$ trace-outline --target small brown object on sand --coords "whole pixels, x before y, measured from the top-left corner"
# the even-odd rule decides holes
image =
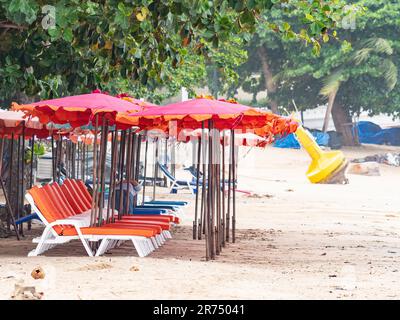
[[[45,273],[43,269],[39,266],[37,267],[36,267],[32,270],[31,274],[32,278],[34,278],[36,280],[40,279],[44,279],[45,277]]]
[[[135,272],[139,271],[139,268],[136,266],[132,266],[130,269],[130,271]]]

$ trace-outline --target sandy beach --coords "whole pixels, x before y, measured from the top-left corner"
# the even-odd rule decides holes
[[[77,241],[57,247],[38,257],[27,257],[27,253],[36,246],[30,241],[41,234],[42,226],[35,224],[22,241],[18,241],[13,237],[0,240],[0,299],[11,299],[16,282],[34,286],[44,294],[42,299],[319,299],[400,299],[400,285],[400,198],[398,194],[400,174],[400,168],[380,164],[380,176],[347,175],[350,181],[349,185],[312,185],[306,178],[305,173],[310,162],[308,155],[302,150],[290,150],[268,147],[264,149],[242,149],[239,159],[239,189],[247,190],[257,194],[251,197],[238,193],[237,204],[237,242],[228,244],[216,261],[206,262],[203,241],[192,240],[191,229],[194,211],[194,197],[185,191],[170,196],[166,189],[158,188],[158,198],[188,199],[192,203],[186,208],[181,225],[173,229],[173,239],[146,258],[138,258],[130,243],[111,251],[104,256],[96,258],[87,257],[81,243]],[[400,148],[376,146],[363,146],[359,148],[347,148],[343,150],[348,159],[392,151],[400,152]],[[46,274],[44,280],[32,280],[30,273],[36,266],[41,266]]]

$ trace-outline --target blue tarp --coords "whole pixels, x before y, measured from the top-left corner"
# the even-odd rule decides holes
[[[382,129],[379,125],[369,121],[360,121],[357,126],[359,139],[360,143],[374,144],[378,144],[382,145],[383,144],[396,146],[400,146],[400,127],[386,129]]]
[[[290,134],[285,137],[276,140],[274,144],[275,147],[282,148],[289,148],[300,149],[300,145],[295,135],[294,134]],[[329,134],[321,132],[322,131],[311,131],[312,134],[319,146],[328,146],[329,142]]]

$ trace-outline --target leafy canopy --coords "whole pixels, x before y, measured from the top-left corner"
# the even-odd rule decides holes
[[[247,42],[259,23],[267,25],[282,37],[299,38],[313,44],[315,52],[319,51],[320,44],[342,19],[344,2],[340,0],[246,0],[242,1],[224,0],[195,0],[191,1],[177,0],[154,1],[148,0],[106,0],[102,1],[60,0],[0,0],[0,98],[5,105],[19,93],[30,97],[37,96],[44,98],[82,92],[98,87],[105,87],[123,82],[128,86],[136,86],[147,92],[158,86],[168,84],[176,73],[174,70],[185,64],[185,57],[190,53],[198,54],[206,59],[213,55],[218,64],[215,48],[221,48],[234,35],[241,35]],[[286,12],[296,9],[301,13],[299,17],[302,27],[297,31],[287,20],[279,24],[270,24],[262,14],[272,8]]]

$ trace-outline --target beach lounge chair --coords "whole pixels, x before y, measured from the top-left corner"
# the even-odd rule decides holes
[[[68,198],[68,201],[71,201],[71,204],[75,206],[75,213],[77,213],[91,209],[92,197],[88,191],[85,185],[81,180],[67,179],[62,186],[55,185],[54,187],[57,188],[65,189],[65,193]],[[179,219],[173,215],[162,213],[160,214],[154,214],[150,216],[142,213],[141,214],[127,215],[123,215],[123,220],[138,220],[145,221],[143,220],[179,223]],[[165,210],[163,211],[169,212]]]
[[[31,205],[32,209],[46,226],[41,237],[33,240],[33,242],[38,243],[37,247],[28,254],[28,256],[36,256],[57,245],[77,239],[81,241],[86,251],[89,256],[99,255],[127,240],[132,242],[139,256],[146,256],[162,244],[170,235],[168,230],[167,225],[160,222],[154,222],[133,220],[119,221],[116,223],[107,222],[99,227],[90,227],[90,210],[75,214],[85,202],[82,198],[76,198],[71,203],[67,202],[67,195],[56,183],[42,188],[34,187],[27,192],[26,198]],[[96,252],[93,252],[89,244],[90,241],[101,242]],[[68,188],[63,188],[67,192]]]
[[[158,165],[161,171],[170,183],[170,192],[176,192],[179,190],[189,189],[193,195],[198,192],[197,191],[196,184],[189,180],[177,180],[169,171],[165,165],[158,163]]]
[[[179,223],[179,218],[174,213],[167,209],[151,208],[136,208],[133,210],[134,214],[132,216],[128,215],[124,215],[124,219],[132,218],[133,219],[137,219],[141,218],[145,219],[165,221],[165,219],[170,219],[170,223],[171,222],[175,224]],[[68,179],[64,183],[70,190],[74,197],[82,199],[85,203],[85,205],[82,209],[87,210],[91,208],[92,198],[85,185],[81,180]],[[116,203],[120,204],[118,197],[116,197]],[[131,199],[131,203],[133,203],[133,196]],[[123,204],[123,209],[125,206]]]
[[[188,202],[184,201],[180,201],[166,200],[152,200],[148,201],[145,201],[145,204],[155,204],[162,205],[166,204],[167,205],[180,206],[182,207],[187,206]]]
[[[197,168],[193,167],[195,166],[191,166],[184,169],[184,170],[188,171],[192,176],[192,182],[195,183],[196,183],[197,179]],[[201,186],[202,182],[203,174],[200,170],[199,172],[199,183]],[[229,183],[230,183],[228,179],[225,179],[225,184],[229,185]],[[237,181],[235,181],[235,182],[237,186]],[[222,182],[221,183],[222,185]],[[232,182],[231,183],[232,185]]]

